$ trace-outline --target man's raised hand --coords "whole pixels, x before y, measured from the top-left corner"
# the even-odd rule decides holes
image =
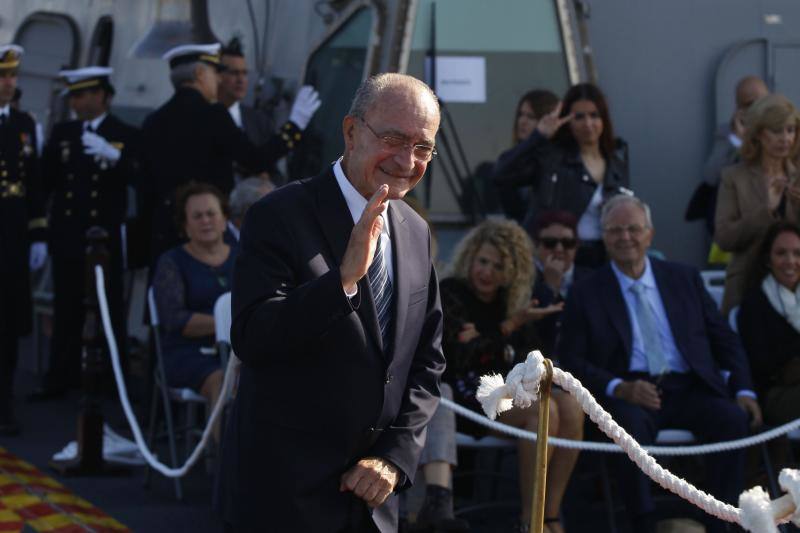
[[[360,218],[352,230],[340,269],[342,284],[343,288],[348,295],[355,292],[357,282],[366,275],[368,269],[373,259],[378,239],[385,223],[382,217],[387,208],[388,186],[384,184],[379,187],[371,197]]]

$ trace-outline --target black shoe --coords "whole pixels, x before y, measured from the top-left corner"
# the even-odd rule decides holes
[[[34,403],[60,399],[66,396],[67,392],[67,387],[41,386],[33,390],[27,397],[28,402]]]
[[[426,489],[426,496],[422,507],[417,517],[415,530],[423,530],[427,529],[439,533],[450,533],[465,532],[469,531],[469,524],[463,519],[455,517],[453,511],[452,491],[443,487],[432,485],[428,485]]]
[[[21,426],[14,415],[12,406],[10,400],[0,400],[0,436],[15,436],[20,434],[21,430]]]

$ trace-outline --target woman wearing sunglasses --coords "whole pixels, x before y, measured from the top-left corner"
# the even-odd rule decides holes
[[[615,140],[605,97],[598,87],[585,83],[572,86],[566,94],[561,105],[539,120],[535,129],[526,140],[501,156],[496,165],[494,176],[495,184],[502,188],[512,186],[532,188],[526,222],[534,220],[537,214],[545,210],[566,210],[578,218],[577,233],[580,243],[576,257],[577,264],[594,267],[603,263],[605,259],[600,222],[600,211],[604,202],[613,195],[628,192],[629,178],[627,163],[617,155],[619,140]]]
[[[546,211],[539,214],[533,224],[528,229],[534,244],[534,259],[537,270],[533,290],[533,298],[537,300],[540,306],[547,307],[565,302],[570,288],[573,283],[590,273],[591,269],[574,264],[578,246],[577,231],[578,219],[569,211]],[[536,324],[541,342],[542,350],[548,357],[555,358],[554,350],[561,321],[561,312],[546,316]]]

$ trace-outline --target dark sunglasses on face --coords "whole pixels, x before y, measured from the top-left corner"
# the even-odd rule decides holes
[[[543,237],[539,239],[539,243],[545,248],[549,250],[553,250],[560,243],[565,250],[574,249],[577,245],[577,239],[573,238],[561,238]]]

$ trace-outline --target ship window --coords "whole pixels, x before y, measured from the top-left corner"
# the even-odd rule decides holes
[[[102,16],[98,21],[95,27],[90,44],[87,61],[88,65],[108,66],[110,59],[112,49],[114,25],[111,16]]]
[[[341,129],[341,121],[348,111],[352,97],[365,76],[366,66],[373,27],[373,8],[364,7],[355,11],[310,54],[305,73],[304,83],[313,85],[320,94],[322,105],[304,133],[304,141],[292,158],[290,169],[291,177],[295,179],[315,175],[342,154],[344,148]]]

